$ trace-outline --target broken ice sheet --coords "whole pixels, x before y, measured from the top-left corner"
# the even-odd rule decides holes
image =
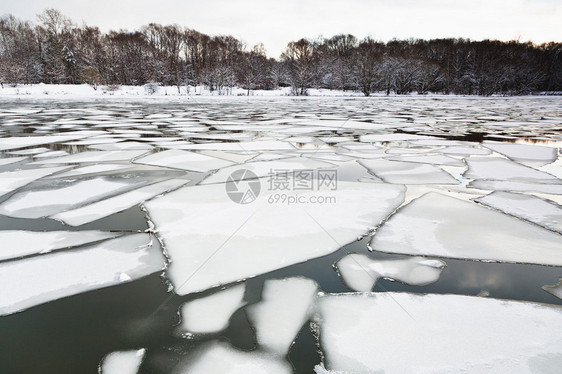
[[[468,169],[464,176],[470,178],[484,180],[510,180],[522,182],[544,183],[555,184],[562,184],[562,181],[549,174],[530,167],[524,166],[512,161],[506,159],[495,157],[472,157],[464,159],[468,165]]]
[[[436,166],[428,164],[422,164],[410,162],[405,162],[382,160],[360,160],[359,163],[370,170],[374,174],[388,183],[401,184],[457,184],[460,182],[448,173]]]
[[[456,295],[424,295],[385,292],[386,293],[330,295],[319,297],[319,314],[318,318],[320,346],[325,356],[324,366],[330,370],[356,374],[385,372],[389,374],[418,372],[437,373],[481,373],[485,372],[502,373],[555,373],[560,367],[560,348],[562,344],[562,308],[540,304]]]
[[[445,262],[438,260],[431,260],[421,257],[415,257],[399,259],[385,260],[376,260],[361,254],[349,254],[337,262],[337,268],[345,283],[350,288],[356,291],[366,292],[371,291],[379,278],[386,278],[400,281],[407,284],[414,285],[426,285],[434,282],[438,280],[442,269],[446,266]]]
[[[13,230],[0,230],[0,241],[2,244],[2,249],[0,249],[0,260],[3,260],[25,256],[33,254],[44,254],[59,249],[82,245],[88,243],[116,237],[122,235],[118,233],[95,231],[82,231],[78,232],[62,231],[37,232],[33,231]]]
[[[201,185],[219,183],[225,183],[233,172],[242,169],[248,170],[258,177],[264,177],[285,171],[292,175],[292,171],[297,170],[312,170],[324,168],[333,168],[335,164],[301,157],[290,157],[292,158],[287,158],[268,161],[262,161],[248,162],[242,165],[235,165],[221,169],[214,174],[209,176],[200,183]],[[249,173],[245,173],[244,179],[250,179],[255,177]]]
[[[228,343],[213,341],[196,350],[194,353],[178,364],[173,372],[175,374],[244,374],[293,374],[293,369],[290,363],[282,357],[258,351],[245,352],[232,347]]]
[[[480,179],[472,181],[468,185],[468,187],[477,189],[493,191],[506,191],[517,192],[538,193],[542,193],[558,195],[562,195],[562,184],[523,182],[508,180],[484,180]]]
[[[9,158],[1,158],[0,161],[0,166],[8,165],[11,164],[19,162],[27,159],[27,157],[11,157]]]
[[[4,195],[43,177],[53,174],[60,171],[68,169],[68,167],[54,167],[50,168],[43,168],[23,170],[4,172],[0,173],[0,195]]]
[[[56,178],[65,178],[75,176],[81,176],[90,174],[105,173],[120,170],[129,169],[134,166],[130,164],[97,164],[77,168],[68,171],[57,175]]]
[[[252,151],[268,151],[291,150],[295,149],[291,144],[283,141],[252,141],[250,142],[228,142],[212,143],[192,144],[188,144],[181,147],[181,149],[188,150],[208,150],[231,151],[251,152]]]
[[[144,154],[148,151],[145,150],[136,150],[132,151],[88,151],[70,155],[46,160],[37,161],[33,164],[58,164],[75,163],[98,162],[105,162],[128,161]]]
[[[310,317],[318,289],[317,285],[314,281],[304,278],[288,278],[276,280],[267,280],[264,285],[262,293],[262,301],[246,308],[251,323],[255,329],[257,342],[260,349],[277,354],[282,357],[287,354],[292,343],[303,325]]]
[[[122,211],[135,205],[137,205],[155,196],[177,188],[189,182],[189,180],[183,179],[172,179],[143,187],[112,197],[81,207],[52,215],[51,217],[72,226],[77,226],[97,220]]]
[[[105,287],[140,278],[163,269],[165,260],[157,240],[152,240],[148,234],[133,234],[110,240],[82,249],[70,251],[61,251],[25,259],[0,263],[0,315],[10,314],[39,304],[88,291]]]
[[[62,135],[53,135],[31,136],[16,137],[0,138],[0,150],[6,150],[39,145],[62,142],[78,139],[82,139],[85,137],[103,133],[104,132],[88,131],[83,132],[75,132]]]
[[[549,202],[535,196],[497,191],[485,196],[474,200],[478,202],[506,213],[526,220],[555,231],[562,233],[562,207],[554,203]]]
[[[58,188],[43,190],[37,190],[25,191],[17,193],[0,205],[0,214],[12,217],[34,219],[53,215],[84,203],[91,202],[122,192],[135,187],[142,183],[138,181],[125,181],[100,177],[92,179],[80,181]]]
[[[99,370],[99,374],[137,374],[146,352],[145,348],[140,350],[122,351],[112,352],[104,357],[100,365]]]
[[[483,142],[483,146],[496,152],[502,154],[515,161],[528,165],[540,166],[548,164],[556,160],[558,152],[557,148],[536,145],[498,142],[486,141]]]
[[[464,166],[464,163],[456,158],[444,155],[421,155],[417,156],[403,156],[399,157],[395,156],[388,159],[394,161],[401,161],[406,162],[421,163],[437,165],[460,166],[460,167]]]
[[[228,326],[229,320],[232,315],[236,310],[245,305],[244,298],[245,288],[245,284],[239,284],[231,287],[225,290],[221,290],[209,296],[193,300],[186,303],[181,306],[179,311],[181,319],[180,325],[176,331],[183,333],[201,334],[202,333],[215,333],[223,330]]]
[[[542,289],[561,299],[562,299],[562,279],[561,279],[554,285],[546,285],[542,287]]]
[[[298,195],[306,199],[318,194],[333,197],[333,203],[317,204],[285,204],[268,202],[269,198],[278,191],[264,191],[266,186],[262,185],[262,193],[251,204],[238,204],[230,200],[224,183],[184,187],[144,204],[162,239],[172,262],[166,272],[175,287],[175,292],[181,295],[204,290],[209,288],[243,279],[331,253],[352,241],[385,218],[403,202],[405,188],[401,186],[338,181],[337,191],[304,191]]]
[[[176,150],[167,150],[161,152],[155,153],[145,157],[136,160],[134,163],[173,168],[178,169],[195,171],[200,172],[207,172],[211,170],[217,169],[233,165],[232,162],[222,159],[188,151]]]
[[[472,203],[437,193],[431,192],[413,201],[399,210],[378,229],[370,245],[378,251],[394,253],[492,261],[526,263],[562,266],[562,242],[558,234],[512,217]]]

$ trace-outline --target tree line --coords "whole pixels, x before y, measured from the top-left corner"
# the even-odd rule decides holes
[[[96,90],[99,85],[108,86],[158,84],[176,86],[179,93],[184,87],[205,85],[212,91],[227,93],[235,86],[242,87],[250,94],[250,90],[289,87],[294,95],[306,95],[309,88],[323,88],[362,92],[366,97],[374,92],[402,94],[435,92],[474,95],[489,95],[496,94],[517,95],[543,91],[562,91],[562,43],[552,42],[539,45],[528,42],[487,40],[473,41],[465,39],[393,40],[385,43],[368,38],[360,40],[352,35],[344,34],[313,40],[306,39],[290,42],[279,59],[268,58],[262,43],[249,48],[240,40],[228,35],[211,36],[177,25],[161,25],[152,23],[132,32],[123,30],[104,33],[97,27],[79,26],[55,9],[48,9],[38,15],[38,25],[8,15],[0,18],[0,83],[5,84],[49,83],[54,84],[91,84]]]

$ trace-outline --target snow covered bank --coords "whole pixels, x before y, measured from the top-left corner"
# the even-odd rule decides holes
[[[14,86],[5,84],[3,88],[0,88],[0,97],[42,97],[46,98],[51,97],[81,98],[100,97],[122,97],[126,98],[149,97],[181,97],[214,96],[248,96],[248,92],[246,89],[239,87],[230,88],[211,92],[207,87],[201,86],[181,86],[178,91],[178,86],[158,86],[154,92],[144,86],[98,86],[95,90],[93,86],[86,84],[73,85],[67,84],[44,84],[19,84]],[[308,91],[308,96],[350,96],[365,97],[361,92],[310,88]],[[250,90],[250,96],[291,96],[291,87],[283,87],[275,90]]]

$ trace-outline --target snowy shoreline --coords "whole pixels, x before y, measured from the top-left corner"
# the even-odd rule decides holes
[[[167,98],[172,97],[179,98],[183,97],[192,98],[203,97],[208,98],[217,97],[240,97],[244,98],[253,97],[262,97],[266,98],[279,97],[295,98],[328,97],[362,98],[377,97],[428,97],[432,98],[441,97],[451,98],[460,97],[472,97],[482,99],[487,97],[477,95],[431,94],[420,95],[413,93],[406,95],[387,94],[383,92],[372,93],[370,97],[365,97],[361,92],[310,88],[307,96],[291,96],[291,87],[283,87],[273,90],[251,90],[248,97],[248,90],[240,87],[236,87],[212,92],[205,86],[181,86],[179,93],[177,86],[158,86],[156,92],[152,93],[144,86],[131,86],[127,85],[112,87],[99,85],[95,90],[93,86],[86,84],[41,84],[24,84],[12,85],[4,84],[0,91],[0,98],[62,98],[127,98],[131,99],[140,98]],[[513,96],[492,95],[487,98],[528,97],[554,97],[562,95],[562,93],[554,92],[546,92],[533,95]]]

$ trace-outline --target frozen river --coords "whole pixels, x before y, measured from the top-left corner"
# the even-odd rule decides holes
[[[431,97],[309,98],[186,97],[169,99],[99,99],[87,101],[45,98],[0,99],[0,369],[1,373],[126,373],[273,373],[462,372],[551,373],[562,366],[562,198],[562,97],[487,98]]]

